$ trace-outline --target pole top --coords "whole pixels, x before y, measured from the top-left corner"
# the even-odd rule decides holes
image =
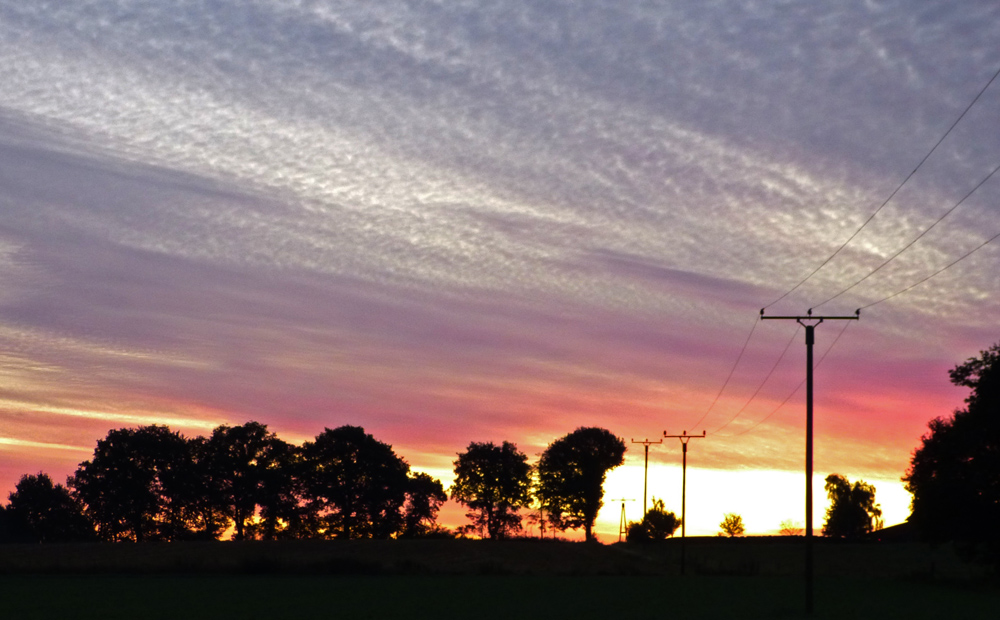
[[[708,435],[704,429],[701,435],[694,434],[690,435],[687,434],[686,430],[682,431],[682,434],[678,435],[670,435],[666,429],[663,433],[663,437],[668,438],[677,438],[681,439],[682,443],[686,443],[686,441],[692,438],[703,438]]]

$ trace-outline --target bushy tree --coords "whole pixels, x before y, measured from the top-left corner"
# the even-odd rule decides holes
[[[672,512],[666,510],[663,500],[653,497],[653,507],[648,510],[640,522],[629,522],[626,529],[626,541],[631,542],[642,542],[664,540],[674,534],[681,524],[681,520]]]
[[[5,511],[5,516],[9,530],[8,535],[11,539],[27,542],[68,542],[93,540],[97,538],[94,526],[84,514],[81,504],[73,498],[67,488],[60,484],[54,484],[48,474],[40,473],[36,475],[25,475],[21,477],[13,492],[9,494],[9,503]]]
[[[723,521],[719,524],[720,530],[717,536],[736,537],[743,536],[745,532],[745,528],[741,515],[734,513],[725,513]]]
[[[929,431],[912,457],[910,467],[903,479],[912,497],[910,522],[915,524],[924,537],[932,540],[989,541],[1000,548],[1000,531],[996,526],[1000,521],[1000,342],[949,371],[952,384],[971,389],[964,408],[956,410],[951,416],[936,418],[929,423]]]
[[[390,446],[377,440],[360,427],[343,426],[332,430],[327,428],[312,442],[303,445],[305,486],[307,497],[316,510],[321,522],[321,532],[324,536],[342,538],[389,538],[401,532],[403,523],[402,508],[407,496],[409,465],[396,455]]]
[[[276,537],[283,506],[295,499],[285,496],[292,486],[290,457],[293,448],[267,429],[266,425],[251,421],[238,426],[224,425],[217,427],[204,445],[202,468],[207,483],[205,491],[209,494],[213,505],[235,525],[235,540]],[[264,522],[257,524],[256,517],[262,517]]]
[[[800,536],[804,534],[804,528],[798,523],[791,519],[786,519],[781,522],[779,526],[779,534],[783,536]]]
[[[424,537],[434,534],[441,534],[442,532],[436,521],[438,512],[442,504],[449,499],[440,480],[422,472],[411,472],[408,483],[404,508],[404,523],[402,536],[407,538]]]
[[[608,471],[624,463],[625,442],[606,429],[593,427],[581,427],[549,445],[543,453],[538,464],[538,483],[537,494],[552,524],[560,530],[584,528],[586,540],[593,541],[593,524],[603,503],[603,485]]]
[[[132,429],[111,430],[106,438],[98,441],[92,460],[83,462],[68,482],[76,498],[84,505],[86,515],[95,523],[101,539],[114,541],[172,540],[191,536],[194,532],[195,516],[192,511],[193,498],[205,489],[199,489],[198,478],[189,440],[163,426],[153,425]]]
[[[863,481],[857,481],[852,485],[845,477],[838,474],[830,474],[826,479],[825,488],[831,503],[827,510],[823,530],[824,535],[842,538],[859,538],[882,527],[880,506],[875,503],[875,487]]]
[[[520,452],[514,444],[506,442],[499,446],[492,443],[482,443],[472,442],[454,463],[455,480],[450,489],[452,498],[468,507],[469,511],[466,515],[473,523],[460,529],[465,532],[475,532],[484,538],[503,539],[522,529],[519,510],[531,503],[531,468],[524,453]]]

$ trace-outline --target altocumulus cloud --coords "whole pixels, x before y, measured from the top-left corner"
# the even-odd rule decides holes
[[[647,2],[287,2],[273,1],[0,3],[0,349],[0,371],[9,388],[0,414],[8,441],[71,445],[72,428],[96,438],[131,409],[139,420],[187,419],[192,433],[218,422],[256,418],[305,437],[337,423],[361,423],[406,451],[452,454],[471,439],[525,439],[529,450],[581,423],[603,424],[623,434],[690,423],[714,396],[757,308],[783,292],[847,238],[915,165],[996,69],[995,42],[1000,10],[992,3],[807,3]],[[884,354],[913,367],[888,381],[929,399],[924,370],[956,361],[995,337],[996,253],[988,249],[894,307],[893,322],[866,322],[832,354],[828,367]],[[1000,100],[991,89],[926,166],[848,249],[787,302],[789,308],[815,302],[867,272],[935,219],[997,163],[1000,147],[990,124]],[[912,282],[993,234],[989,185],[920,245],[841,301],[850,310]],[[739,408],[789,337],[789,329],[767,326],[708,424],[718,426]],[[786,467],[791,419],[779,415],[772,444],[719,443],[706,449],[707,463]],[[761,405],[747,410],[748,424],[766,414],[797,381],[799,350],[781,367]],[[844,419],[861,419],[851,406],[875,390],[868,376],[838,377]],[[873,444],[865,468],[898,471],[908,454],[886,454]],[[903,420],[889,442],[911,442],[929,415]],[[831,435],[847,437],[850,424],[830,426]],[[850,456],[850,446],[831,452],[830,462]]]

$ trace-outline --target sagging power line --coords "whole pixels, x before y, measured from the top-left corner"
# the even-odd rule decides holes
[[[691,427],[697,427],[706,418],[716,405],[725,389],[727,387],[747,348],[759,321],[755,318],[754,322],[747,336],[739,353],[719,391],[707,409],[702,415]]]
[[[764,378],[759,384],[748,400],[744,404],[729,420],[719,427],[713,430],[713,435],[732,424],[747,408],[759,394],[767,382],[774,373],[780,363],[784,358],[788,351],[797,333],[799,328],[796,328],[795,332],[792,333],[782,352]]]
[[[775,300],[764,306],[765,309],[777,303],[785,298],[800,287],[834,259],[850,243],[864,230],[880,211],[885,207],[924,164],[970,110],[979,100],[1000,74],[999,68],[987,83],[977,94],[972,101],[963,111],[917,165],[853,234],[819,265],[804,278]]]
[[[740,432],[729,435],[723,435],[723,437],[738,437],[746,434],[752,431],[764,423],[780,410],[805,384],[807,380],[803,379],[784,399],[763,418],[749,427]],[[836,345],[852,323],[845,321],[844,326],[827,349],[815,363],[814,368],[819,368],[828,355]]]
[[[917,236],[872,270],[867,274],[839,292],[823,301],[813,306],[814,309],[824,305],[845,294],[872,276],[890,263],[914,245],[960,206],[1000,170],[1000,165],[998,165],[972,189],[968,192],[955,204],[929,226],[922,231]]]
[[[860,309],[866,309],[882,303],[905,293],[911,290],[933,278],[964,260],[984,247],[988,245],[1000,237],[1000,232],[993,236],[960,257],[929,275],[906,287],[894,293],[862,306]]]

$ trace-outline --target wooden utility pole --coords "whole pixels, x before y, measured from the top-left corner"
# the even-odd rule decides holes
[[[646,439],[642,441],[637,441],[633,439],[630,441],[634,444],[643,444],[645,449],[644,472],[643,510],[642,517],[645,517],[647,510],[647,495],[648,473],[648,463],[649,445],[662,444],[663,440],[653,441]]]
[[[764,316],[764,309],[760,309],[760,319],[787,320],[794,320],[805,328],[805,343],[807,347],[807,378],[806,437],[806,463],[805,467],[806,483],[805,548],[806,614],[813,614],[814,571],[813,542],[813,494],[812,490],[813,466],[813,349],[815,342],[815,327],[827,320],[859,320],[860,309],[852,316],[813,316],[810,308],[805,316]]]
[[[682,519],[681,526],[682,532],[681,555],[681,575],[685,574],[686,544],[686,458],[688,443],[691,439],[698,438],[704,438],[707,433],[703,430],[702,436],[694,435],[688,436],[685,429],[681,435],[669,435],[664,431],[663,436],[666,438],[676,438],[680,439],[682,446]]]

